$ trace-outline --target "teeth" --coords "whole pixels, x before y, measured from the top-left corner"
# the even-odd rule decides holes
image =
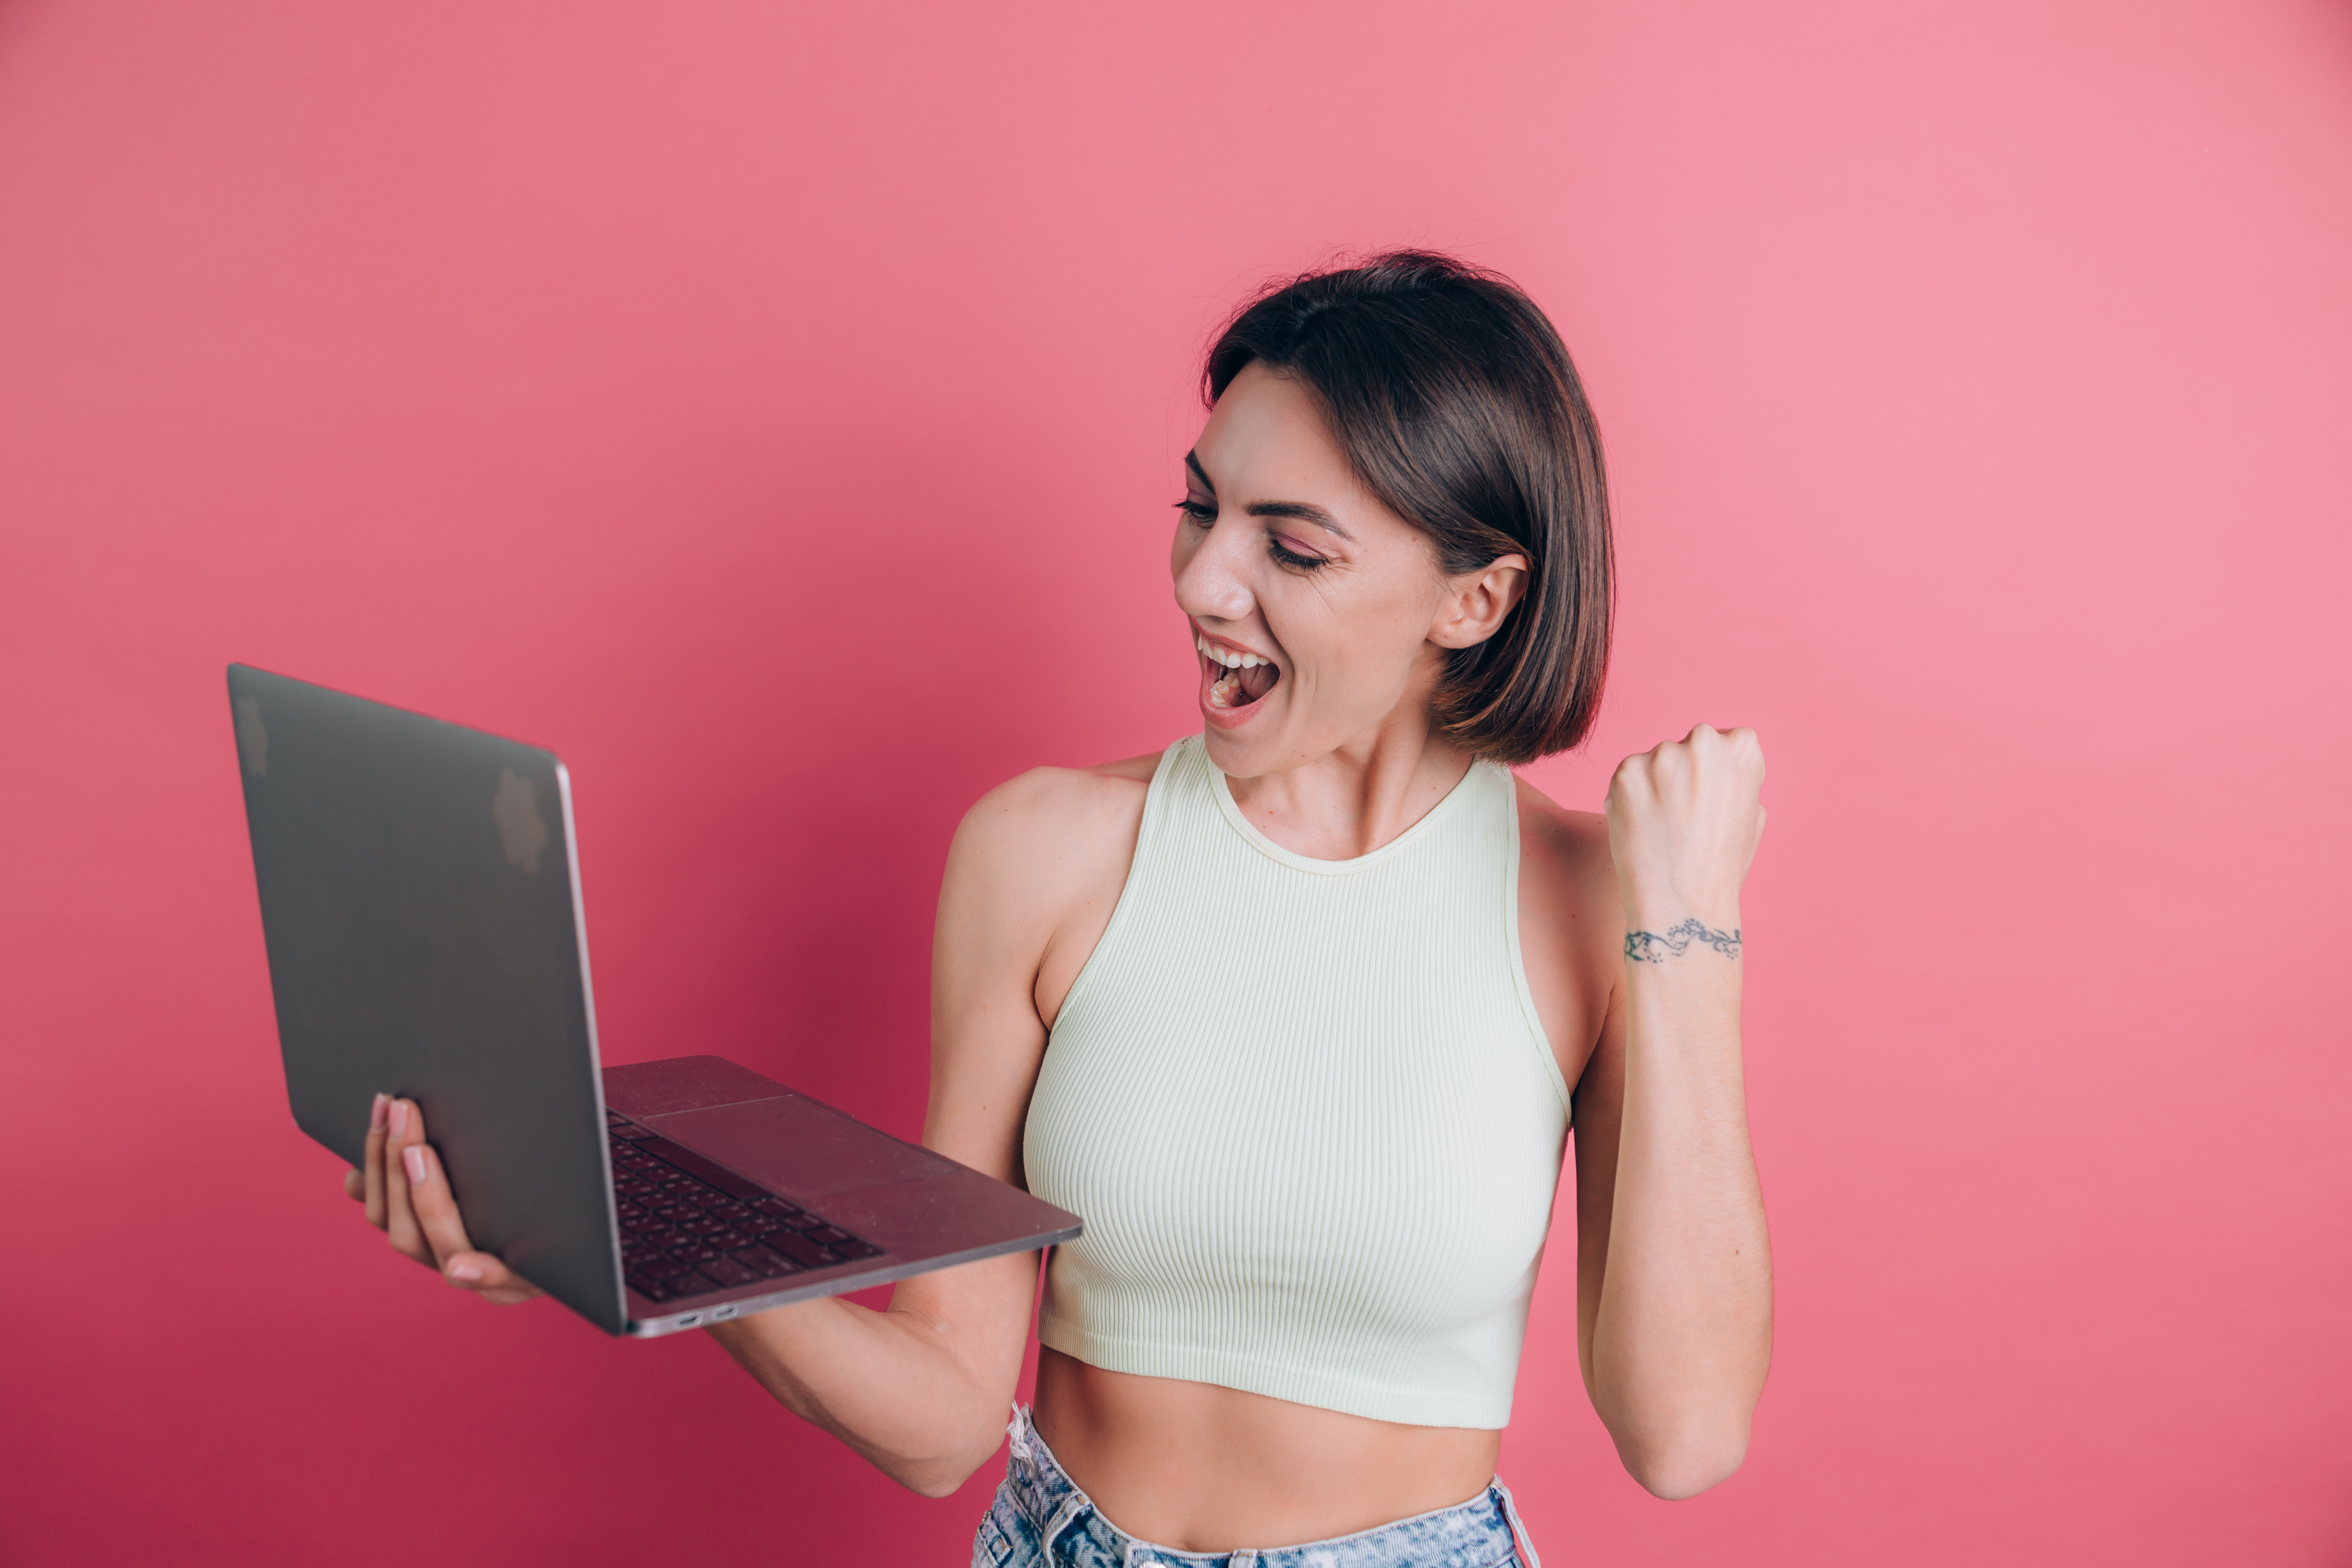
[[[1210,645],[1203,637],[1196,633],[1196,648],[1204,656],[1229,669],[1244,669],[1255,668],[1262,664],[1270,664],[1272,660],[1252,654],[1238,653]]]

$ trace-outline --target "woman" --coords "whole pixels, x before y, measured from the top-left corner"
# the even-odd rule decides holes
[[[1751,732],[1699,728],[1618,768],[1603,817],[1560,809],[1507,769],[1580,741],[1594,716],[1608,650],[1610,548],[1598,438],[1566,351],[1537,308],[1503,279],[1434,255],[1402,253],[1295,281],[1244,309],[1208,356],[1208,421],[1187,460],[1172,554],[1175,596],[1199,661],[1202,732],[1159,753],[1080,771],[1040,769],[991,792],[964,819],[949,856],[937,927],[928,1146],[1080,1213],[1087,1234],[1050,1258],[1034,1415],[1015,1410],[1008,1474],[975,1544],[974,1563],[1128,1563],[1183,1556],[1259,1565],[1533,1562],[1494,1467],[1573,1107],[1580,1365],[1630,1473],[1661,1497],[1695,1495],[1738,1468],[1769,1356],[1769,1257],[1741,1088],[1739,889],[1762,828],[1760,752]],[[709,1331],[775,1397],[918,1492],[946,1495],[993,1452],[1022,1362],[1036,1274],[1013,1257],[906,1280],[882,1312],[832,1298],[774,1310]],[[536,1293],[492,1256],[471,1250],[413,1105],[390,1102],[349,1185],[396,1247],[496,1302]]]

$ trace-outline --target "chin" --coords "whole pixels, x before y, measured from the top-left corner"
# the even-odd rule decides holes
[[[1234,778],[1252,778],[1284,771],[1302,760],[1294,749],[1281,745],[1276,729],[1264,721],[1272,715],[1260,715],[1241,728],[1226,728],[1214,721],[1223,715],[1212,715],[1203,731],[1208,759],[1223,773]]]

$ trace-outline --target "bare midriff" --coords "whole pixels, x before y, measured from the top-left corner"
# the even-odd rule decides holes
[[[1213,1552],[1293,1545],[1345,1535],[1473,1500],[1495,1474],[1499,1432],[1389,1423],[1201,1383],[1108,1372],[1046,1347],[1041,1351],[1034,1409],[1035,1426],[1065,1470],[1116,1528],[1138,1539],[1185,1552]]]

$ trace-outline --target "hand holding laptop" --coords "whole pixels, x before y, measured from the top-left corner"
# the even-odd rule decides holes
[[[347,1196],[364,1204],[368,1223],[384,1232],[394,1250],[437,1269],[446,1281],[499,1305],[514,1304],[544,1294],[494,1255],[474,1249],[436,1152],[427,1141],[422,1113],[413,1102],[377,1094],[373,1105],[363,1167],[349,1170],[343,1183]]]
[[[550,1294],[608,1332],[648,1337],[1055,1244],[1079,1234],[1077,1217],[713,1055],[603,1068],[598,1058],[568,771],[545,750],[236,665],[227,679],[289,1103],[299,1126],[354,1166],[345,1189],[400,1252],[495,1302]],[[427,1143],[423,1107],[431,1107],[437,1142]]]

